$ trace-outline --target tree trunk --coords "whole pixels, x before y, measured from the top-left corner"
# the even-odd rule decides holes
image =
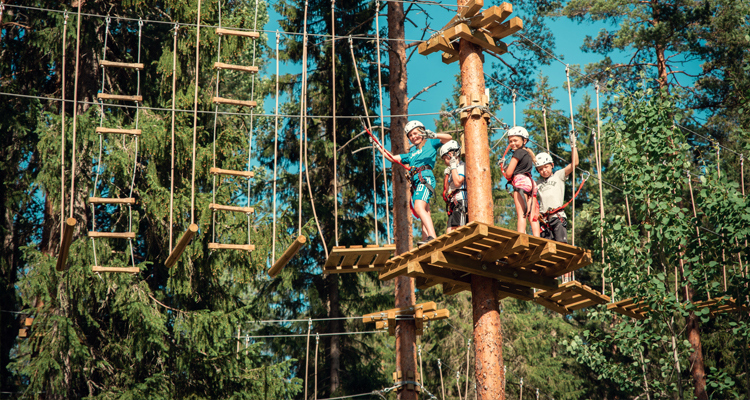
[[[693,378],[695,389],[694,387],[695,398],[698,400],[708,400],[706,388],[705,368],[702,350],[700,332],[700,323],[695,313],[691,311],[690,315],[688,316],[686,330],[689,342],[694,352],[690,355],[691,373]],[[694,291],[692,287],[687,285],[688,301],[692,302]]]
[[[340,336],[329,336],[329,350],[328,354],[330,370],[329,392],[327,397],[333,396],[340,386],[340,359],[341,355],[340,340]],[[326,277],[328,281],[329,311],[328,318],[339,318],[341,315],[339,299],[339,278],[337,274],[331,274]],[[329,321],[329,333],[341,332],[341,320],[334,319]]]

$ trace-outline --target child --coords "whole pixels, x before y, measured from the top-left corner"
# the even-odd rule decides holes
[[[468,211],[466,199],[465,170],[465,163],[459,159],[460,153],[460,145],[454,140],[450,140],[440,148],[440,156],[448,166],[444,172],[444,185],[443,198],[447,204],[448,220],[447,232],[451,232],[457,228],[466,224],[468,218],[467,213]]]
[[[540,231],[538,220],[539,209],[536,201],[537,189],[536,185],[532,178],[531,174],[532,168],[535,162],[535,157],[532,151],[525,147],[528,141],[529,135],[526,129],[519,126],[511,128],[508,132],[509,148],[513,150],[513,155],[507,168],[503,173],[504,177],[511,183],[514,189],[512,195],[515,203],[517,214],[517,230],[522,233],[526,233],[526,221],[527,217],[531,222],[532,234],[539,237]]]
[[[394,155],[379,146],[374,146],[384,155],[396,161],[410,165],[411,169],[409,173],[411,183],[413,208],[416,215],[422,222],[422,240],[421,245],[434,239],[436,235],[429,207],[429,201],[433,194],[436,180],[432,170],[437,157],[437,149],[444,143],[452,139],[449,134],[437,133],[425,129],[424,125],[418,121],[409,121],[406,125],[404,131],[413,146],[408,153],[400,155]]]
[[[571,135],[571,145],[573,162],[565,167],[553,173],[554,164],[551,156],[546,153],[540,153],[536,158],[536,168],[542,178],[537,181],[538,189],[538,196],[540,204],[540,210],[544,210],[541,218],[542,226],[541,237],[564,243],[567,243],[567,228],[566,215],[562,208],[564,201],[565,185],[565,181],[579,163],[576,144],[574,135]]]

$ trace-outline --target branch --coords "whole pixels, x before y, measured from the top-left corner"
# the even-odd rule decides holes
[[[517,70],[506,62],[499,56],[493,52],[486,51],[485,53],[491,55],[499,60],[512,71],[514,75],[517,75],[518,74]]]
[[[443,81],[438,81],[424,88],[415,94],[414,96],[407,100],[406,104],[408,105],[412,101],[415,99],[421,94],[425,92],[431,88],[442,82]]]

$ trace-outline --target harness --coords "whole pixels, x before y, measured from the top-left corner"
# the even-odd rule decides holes
[[[549,226],[549,221],[551,217],[555,215],[559,212],[566,208],[571,202],[575,200],[582,189],[587,180],[590,176],[590,172],[589,174],[587,170],[583,172],[587,175],[582,181],[573,197],[567,202],[561,206],[551,210],[545,212],[540,214],[540,220],[545,226]]]
[[[416,192],[418,184],[419,183],[423,184],[430,192],[431,195],[433,195],[435,191],[433,187],[426,181],[422,175],[422,172],[426,170],[432,170],[432,166],[427,165],[415,168],[413,167],[406,171],[406,176],[409,180],[411,187],[412,195]],[[415,210],[413,204],[413,200],[410,200],[410,207],[414,218],[420,219]],[[414,175],[418,177],[418,183],[413,179]]]
[[[519,192],[523,197],[522,206],[523,204],[523,214],[525,218],[531,217],[536,220],[535,208],[538,211],[537,191],[535,190],[536,184],[530,171],[519,175],[514,175],[514,181],[516,176],[524,176],[528,177],[531,183],[531,190],[524,190],[514,186],[512,182],[508,181],[506,184],[506,188],[511,185],[514,189],[509,192],[515,191]],[[504,175],[505,162],[504,161],[507,154],[510,149],[510,145],[508,145],[505,150],[502,157],[499,162],[501,169],[501,173]],[[533,201],[532,204],[532,210],[528,210],[526,206],[526,196],[531,196]]]

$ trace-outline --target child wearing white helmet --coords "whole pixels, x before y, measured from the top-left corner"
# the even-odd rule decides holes
[[[514,188],[512,195],[516,207],[517,215],[517,232],[526,233],[527,219],[531,221],[532,234],[539,237],[540,231],[538,220],[539,213],[538,204],[536,200],[537,188],[531,174],[533,166],[536,161],[534,154],[531,150],[525,147],[529,139],[528,131],[524,128],[520,126],[515,126],[508,131],[508,139],[509,143],[508,148],[513,150],[513,155],[507,168],[503,170],[503,175]]]
[[[541,237],[564,243],[567,243],[567,226],[566,215],[563,210],[564,206],[565,181],[579,163],[577,151],[575,134],[570,135],[573,162],[567,165],[563,168],[553,173],[554,163],[552,157],[547,153],[541,153],[536,156],[536,168],[542,178],[537,181],[538,191],[538,197],[540,205],[541,215]]]
[[[409,173],[412,191],[412,210],[414,215],[422,221],[422,243],[428,242],[436,237],[435,231],[429,207],[429,201],[433,194],[436,180],[432,170],[436,161],[437,151],[442,145],[453,138],[448,134],[438,133],[427,130],[421,122],[414,120],[407,123],[404,130],[407,137],[414,146],[406,154],[394,155],[380,146],[374,147],[386,156],[404,164],[408,164],[411,168]]]
[[[446,164],[448,165],[444,172],[444,183],[443,198],[446,203],[448,216],[447,232],[450,232],[467,223],[468,219],[468,210],[466,198],[465,169],[465,163],[460,160],[460,145],[454,140],[450,140],[441,147],[439,154]]]

